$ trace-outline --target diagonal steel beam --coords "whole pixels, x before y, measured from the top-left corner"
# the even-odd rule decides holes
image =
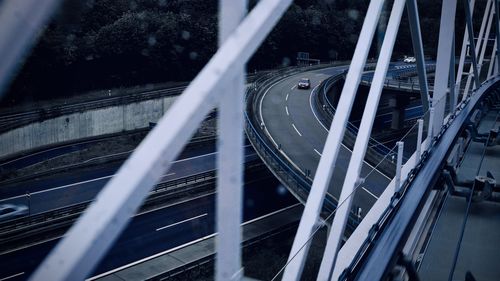
[[[394,45],[398,31],[405,5],[405,0],[395,0],[392,9],[377,64],[359,129],[352,154],[349,163],[346,176],[344,180],[338,207],[333,220],[332,225],[318,275],[318,280],[326,280],[330,279],[336,262],[337,254],[341,244],[356,189],[359,184],[359,177],[366,152],[382,91],[389,66]]]
[[[471,50],[472,56],[473,68],[475,87],[476,88],[480,86],[478,70],[477,61],[478,52],[477,52],[474,39],[474,32],[471,12],[468,0],[464,0],[464,7],[466,18],[466,22],[469,39],[469,43]]]
[[[478,57],[479,53],[482,48],[484,40],[483,40],[486,23],[488,17],[491,11],[492,4],[492,0],[488,0],[485,9],[483,16],[479,34],[478,37],[475,56]],[[470,75],[471,72],[473,72],[473,66],[472,64],[469,68],[468,74],[464,91],[464,94],[462,98],[462,101],[466,99],[467,97],[467,93],[469,92],[471,81],[472,83],[472,78]],[[479,62],[478,65],[478,73],[480,73],[481,62]],[[467,26],[466,28],[466,32],[468,32]],[[473,12],[472,10],[471,13]]]
[[[463,40],[462,45],[461,52],[457,74],[455,81],[456,81],[456,86],[459,90],[461,88],[461,84],[464,68],[465,59],[466,55],[467,45],[468,39],[469,41],[467,30],[464,30]],[[470,8],[471,12],[474,12],[475,2],[475,0],[471,0],[470,3]]]
[[[385,0],[374,0],[370,2],[367,12],[367,16],[364,21],[356,47],[341,95],[337,110],[331,125],[329,132],[311,189],[306,204],[297,232],[288,260],[282,279],[288,281],[300,279],[309,248],[310,244],[310,238],[314,231],[317,224],[323,203],[335,166],[342,139],[344,135],[347,122],[361,78],[364,67],[381,12]]]
[[[424,113],[428,111],[429,107],[429,97],[427,77],[425,63],[425,58],[423,50],[423,46],[419,18],[418,9],[416,0],[407,0],[406,3],[410,29],[413,47],[413,49],[417,64],[417,69],[419,77],[419,82],[420,92],[422,104],[422,109]],[[426,120],[426,125],[429,120]]]
[[[441,129],[441,125],[443,124],[449,77],[450,72],[449,70],[451,54],[452,42],[454,34],[454,27],[456,8],[456,0],[443,0],[441,16],[438,47],[436,67],[435,85],[432,100],[432,107],[436,110],[432,121],[431,119],[433,130],[431,136],[436,135]]]
[[[173,160],[175,159],[205,116],[220,100],[222,91],[255,51],[291,3],[291,0],[261,0],[219,49],[209,62],[197,76],[153,130],[144,140],[100,193],[89,208],[68,232],[66,236],[49,255],[31,277],[31,280],[83,280],[98,263],[124,228],[152,187],[165,171],[169,169]]]

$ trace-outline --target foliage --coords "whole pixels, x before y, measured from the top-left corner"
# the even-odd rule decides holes
[[[217,0],[66,0],[64,6],[52,23],[48,26],[11,87],[7,102],[11,102],[18,97],[29,99],[44,99],[64,96],[91,90],[167,81],[186,81],[192,79],[216,51],[217,37]],[[347,0],[296,0],[248,64],[249,71],[294,64],[297,52],[304,51],[310,53],[310,57],[328,61],[350,59],[368,6],[368,0],[353,1]],[[439,26],[440,3],[431,0],[419,1],[420,6],[428,7],[420,15],[426,55],[435,56]],[[406,17],[402,22],[395,51],[395,59],[412,52],[411,41]],[[384,33],[379,33],[370,54],[374,58]],[[258,1],[251,0],[250,8]],[[385,10],[391,7],[388,3]]]

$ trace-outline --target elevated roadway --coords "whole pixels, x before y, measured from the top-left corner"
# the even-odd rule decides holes
[[[309,179],[314,177],[328,132],[328,128],[321,123],[313,105],[313,98],[321,82],[331,76],[341,74],[348,67],[342,66],[304,72],[286,77],[270,86],[262,96],[259,102],[258,117],[261,123],[261,127],[274,146],[279,149],[280,154],[292,165]],[[367,178],[365,183],[357,194],[355,201],[364,211],[368,210],[389,183],[390,179],[368,163],[364,163],[361,175]],[[329,192],[334,198],[338,198],[342,186],[351,152],[347,147],[342,146],[338,159],[338,164],[335,168]],[[311,79],[311,88],[307,90],[297,89],[297,81],[304,76]],[[307,198],[298,198],[303,202]]]

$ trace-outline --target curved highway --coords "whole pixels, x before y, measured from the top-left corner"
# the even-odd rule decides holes
[[[266,134],[289,162],[309,177],[313,179],[328,133],[328,129],[322,125],[318,118],[318,113],[314,112],[313,99],[321,82],[330,76],[338,74],[345,70],[347,66],[341,66],[305,72],[287,77],[272,85],[263,95],[259,105],[259,118]],[[375,169],[369,176],[356,196],[355,203],[363,208],[362,213],[366,213],[391,180]],[[328,193],[338,199],[341,190],[351,153],[347,147],[342,146]],[[311,88],[306,90],[297,89],[298,80],[304,77],[311,78]],[[365,162],[363,166],[361,176],[366,177],[374,168]],[[305,198],[299,198],[302,202]]]

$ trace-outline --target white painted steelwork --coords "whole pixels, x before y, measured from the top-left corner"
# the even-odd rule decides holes
[[[449,68],[451,55],[452,41],[454,36],[455,24],[456,0],[443,0],[441,15],[439,38],[437,55],[436,72],[432,102],[432,108],[434,108],[434,115],[431,121],[433,125],[432,136],[435,136],[440,131],[444,118],[447,94],[447,90],[449,83]]]
[[[300,279],[309,248],[310,244],[310,238],[314,231],[319,219],[321,209],[333,172],[344,134],[349,115],[353,104],[371,44],[384,2],[384,0],[374,0],[370,2],[367,13],[370,16],[365,18],[357,44],[354,53],[333,121],[332,122],[326,142],[324,146],[318,167],[295,238],[283,276],[283,280],[291,281]]]
[[[239,280],[243,274],[241,266],[241,245],[242,235],[240,225],[242,220],[243,174],[244,155],[243,120],[245,83],[245,75],[244,64],[241,64],[234,78],[229,82],[222,95],[219,105],[219,126],[220,134],[218,141],[219,152],[217,156],[217,168],[216,219],[218,235],[216,237],[216,255],[215,276],[217,280]],[[219,46],[222,46],[224,42],[238,26],[245,16],[247,9],[247,0],[219,0],[219,7],[220,14],[219,21]]]
[[[330,280],[336,260],[337,254],[341,244],[346,224],[349,217],[352,203],[360,175],[361,169],[367,148],[383,88],[399,26],[405,5],[405,0],[395,0],[392,9],[374,75],[359,129],[356,140],[342,188],[338,206],[332,223],[333,226],[329,234],[323,257],[318,275],[318,280]]]

